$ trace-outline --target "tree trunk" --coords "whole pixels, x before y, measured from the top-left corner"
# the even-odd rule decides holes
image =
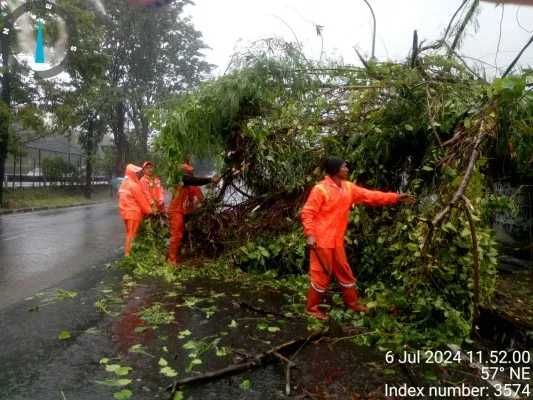
[[[92,166],[93,145],[94,127],[95,121],[91,116],[88,121],[87,147],[86,164],[86,173],[85,184],[84,197],[90,200],[91,196],[91,188]]]
[[[119,103],[115,108],[115,120],[113,123],[113,129],[114,141],[116,145],[117,149],[117,158],[115,168],[115,176],[123,176],[126,163],[126,148],[125,121],[125,114],[126,112],[124,103]]]
[[[12,90],[10,82],[10,74],[8,71],[9,53],[7,48],[4,48],[2,52],[2,64],[5,69],[2,80],[2,100],[4,104],[0,104],[0,177],[1,181],[0,186],[0,207],[3,203],[3,186],[4,182],[5,166],[7,159],[8,149],[9,133],[11,122],[10,114],[11,100],[11,94]]]
[[[141,139],[140,137],[141,143],[140,141],[142,156],[143,158],[148,156],[148,146],[149,124],[149,119],[141,114],[141,124],[142,122],[141,131]]]

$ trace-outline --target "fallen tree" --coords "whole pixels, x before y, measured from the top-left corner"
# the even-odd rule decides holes
[[[176,100],[176,106],[169,114],[160,109],[153,119],[161,123],[161,134],[155,139],[155,150],[171,165],[181,162],[187,152],[202,157],[216,156],[225,178],[190,222],[184,243],[190,253],[247,270],[275,270],[285,273],[305,273],[306,249],[299,219],[300,208],[314,182],[320,179],[319,160],[329,154],[341,155],[348,161],[353,182],[375,190],[413,192],[421,200],[417,206],[374,209],[357,206],[351,214],[347,239],[349,259],[375,313],[363,321],[375,334],[358,337],[363,343],[393,346],[463,342],[475,320],[478,304],[489,302],[494,286],[497,251],[491,226],[491,214],[498,199],[489,193],[491,179],[504,166],[519,175],[528,176],[533,140],[531,97],[526,85],[529,74],[503,76],[490,84],[453,55],[442,56],[435,52],[442,44],[424,48],[414,40],[413,55],[406,64],[363,60],[363,67],[314,64],[303,58],[296,45],[270,41],[257,43],[248,53],[236,58],[231,72]],[[169,182],[175,183],[179,175],[171,168]]]

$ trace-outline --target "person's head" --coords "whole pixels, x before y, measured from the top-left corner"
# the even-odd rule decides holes
[[[185,176],[186,175],[192,176],[194,171],[194,168],[192,167],[187,163],[183,164],[179,167],[185,172]]]
[[[324,161],[323,168],[327,174],[331,177],[336,177],[342,180],[347,180],[349,176],[349,170],[347,165],[345,161],[340,157],[334,156],[330,156]]]
[[[133,164],[127,164],[125,174],[127,178],[133,180],[133,181],[138,182],[139,178],[138,173],[142,171],[142,168],[137,166]]]
[[[143,174],[149,176],[152,174],[153,167],[152,162],[148,161],[144,163],[142,167]]]

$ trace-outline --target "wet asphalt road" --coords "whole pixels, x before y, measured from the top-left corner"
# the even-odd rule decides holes
[[[74,276],[94,265],[102,265],[120,256],[123,251],[125,232],[123,223],[119,216],[116,201],[101,205],[14,215],[0,216],[0,310],[18,302],[59,282]]]
[[[61,399],[60,389],[68,382],[80,382],[92,354],[91,347],[76,350],[76,358],[68,351],[73,348],[68,341],[58,341],[58,333],[65,330],[76,336],[81,332],[102,323],[103,317],[95,311],[94,303],[101,295],[101,287],[120,278],[120,273],[108,269],[103,265],[122,257],[125,233],[123,223],[118,213],[116,201],[106,204],[53,211],[4,216],[0,218],[0,399]],[[57,300],[48,305],[46,299],[52,298],[57,289],[62,289],[77,292],[74,299]],[[41,297],[25,300],[40,292],[45,294]],[[38,307],[38,312],[28,312],[33,307]],[[64,366],[60,373],[58,368],[56,364]]]

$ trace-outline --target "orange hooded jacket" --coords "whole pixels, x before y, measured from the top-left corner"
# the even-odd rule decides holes
[[[119,203],[119,209],[122,219],[126,220],[129,219],[138,220],[142,219],[144,214],[151,214],[152,210],[139,184],[139,179],[136,173],[142,169],[130,163],[126,168],[126,175],[127,179],[122,183],[118,191]]]
[[[174,189],[172,199],[168,209],[168,213],[179,213],[187,215],[193,212],[199,203],[203,201],[203,195],[201,190],[198,186],[186,185],[180,185],[178,189]],[[194,168],[187,164],[183,164],[179,167],[186,172],[191,174],[194,172]]]
[[[304,231],[306,235],[314,234],[318,248],[336,248],[344,246],[344,235],[347,228],[349,212],[352,205],[362,203],[374,206],[393,204],[398,201],[399,194],[368,190],[360,187],[350,182],[343,181],[340,187],[328,176],[313,188],[308,199],[303,208],[301,216],[304,227]]]

